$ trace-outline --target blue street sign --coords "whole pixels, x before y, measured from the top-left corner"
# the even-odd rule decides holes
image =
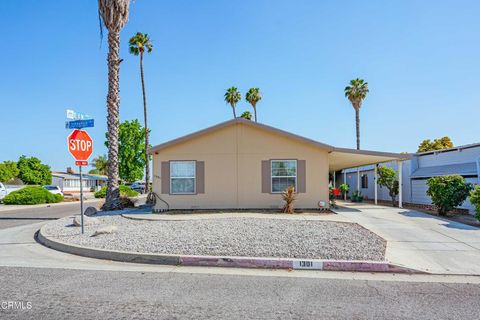
[[[94,127],[94,119],[89,119],[85,120],[80,120],[70,121],[66,121],[65,126],[66,129],[80,129],[90,127]]]

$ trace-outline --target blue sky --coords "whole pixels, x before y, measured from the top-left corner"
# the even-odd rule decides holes
[[[207,1],[187,0],[166,1],[138,0],[132,4],[129,22],[122,33],[121,98],[121,120],[143,118],[138,58],[128,53],[128,38],[138,31],[148,32],[154,44],[154,52],[144,59],[152,144],[156,144],[232,118],[231,109],[222,101],[225,89],[235,84],[243,93],[251,86],[261,87],[264,98],[258,105],[259,121],[289,131],[337,146],[355,148],[354,111],[342,91],[350,79],[360,77],[369,82],[370,92],[361,110],[361,140],[363,149],[413,152],[421,140],[449,135],[457,145],[479,142],[480,90],[476,89],[477,78],[480,73],[480,1],[353,1],[211,0]],[[97,1],[3,0],[0,4],[0,29],[2,33],[0,92],[0,161],[18,158],[21,154],[37,156],[59,171],[74,164],[66,146],[65,109],[70,108],[95,116],[96,127],[89,131],[95,141],[95,155],[105,153],[103,142],[106,128],[107,50],[106,38],[100,43]],[[243,100],[238,107],[238,113],[251,108]]]

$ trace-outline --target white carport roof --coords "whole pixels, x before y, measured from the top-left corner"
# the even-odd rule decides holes
[[[393,153],[373,151],[342,148],[335,148],[329,154],[329,167],[330,171],[338,171],[344,169],[358,167],[375,164],[393,161],[398,160],[407,160],[411,158],[411,155],[407,154]]]

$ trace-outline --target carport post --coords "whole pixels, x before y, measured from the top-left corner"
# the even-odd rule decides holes
[[[378,187],[377,180],[377,176],[378,166],[379,165],[375,164],[374,169],[374,202],[376,206],[378,203],[378,194],[377,185]]]
[[[346,185],[347,183],[347,174],[345,168],[343,171],[344,175],[344,179],[343,180],[345,181],[343,181]],[[344,199],[346,202],[347,198],[347,192],[345,192],[344,195]]]
[[[402,197],[402,191],[403,187],[402,178],[402,166],[403,162],[402,161],[398,161],[398,173],[399,191],[399,208],[403,208]]]
[[[333,174],[333,188],[336,189],[336,171],[334,171]]]
[[[357,171],[357,191],[360,192],[360,169],[358,166]]]

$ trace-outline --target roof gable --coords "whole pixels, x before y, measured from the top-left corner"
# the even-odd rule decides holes
[[[227,121],[223,122],[214,126],[186,135],[176,139],[171,140],[153,147],[149,149],[149,153],[151,154],[172,146],[194,139],[202,137],[204,135],[208,134],[226,127],[233,126],[238,124],[242,124],[254,127],[261,130],[291,139],[296,140],[321,149],[330,151],[334,150],[334,147],[329,145],[294,134],[266,125],[258,123],[253,121],[241,118],[237,118]]]

